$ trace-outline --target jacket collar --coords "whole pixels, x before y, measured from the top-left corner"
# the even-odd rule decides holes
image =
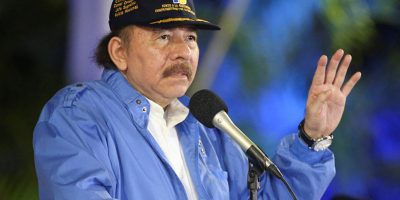
[[[134,89],[122,74],[117,70],[108,69],[104,69],[101,79],[110,85],[113,90],[122,101],[127,104],[131,103],[132,101],[136,99],[140,96],[143,96],[138,91]]]
[[[146,101],[147,104],[149,104],[146,98],[134,88],[132,86],[126,79],[118,70],[108,69],[104,69],[101,79],[111,86],[111,87],[120,100],[129,105],[129,104],[138,99],[142,99],[142,100]],[[184,106],[188,107],[188,106],[190,99],[188,96],[183,96],[178,98],[178,99]],[[197,121],[190,112],[189,114],[186,118],[185,121],[193,123]]]

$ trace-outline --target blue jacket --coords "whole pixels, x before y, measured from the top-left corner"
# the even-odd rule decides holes
[[[133,88],[118,71],[104,70],[101,80],[72,85],[60,90],[44,107],[34,131],[34,148],[36,169],[39,185],[39,194],[41,200],[54,199],[88,200],[95,199],[116,199],[125,200],[142,199],[151,200],[155,199],[168,200],[187,199],[183,185],[169,164],[163,152],[147,129],[148,118],[150,106],[147,100]],[[232,200],[249,198],[247,184],[248,160],[240,148],[226,135],[215,129],[206,128],[190,114],[183,122],[177,125],[177,130],[190,173],[200,199]],[[273,160],[281,170],[299,198],[309,200],[320,199],[335,173],[333,154],[329,150],[318,152],[311,151],[294,135],[290,135],[283,139]],[[262,174],[259,199],[291,199],[287,190],[281,182],[268,174]],[[188,97],[178,99],[187,106]]]

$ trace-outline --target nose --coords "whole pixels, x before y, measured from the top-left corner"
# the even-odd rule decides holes
[[[174,60],[189,60],[192,53],[192,49],[190,47],[187,43],[186,41],[182,40],[177,40],[179,41],[174,41],[171,50],[171,59]]]

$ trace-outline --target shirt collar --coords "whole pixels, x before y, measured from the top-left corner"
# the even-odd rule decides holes
[[[165,111],[164,110],[160,105],[156,103],[149,99],[147,99],[150,103],[150,116],[152,116],[158,119],[158,120],[162,120],[165,121],[167,128],[171,128],[175,126],[185,120],[189,113],[189,109],[185,106],[177,99],[173,100],[167,107]]]

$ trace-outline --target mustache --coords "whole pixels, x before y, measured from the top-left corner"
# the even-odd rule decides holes
[[[175,74],[183,74],[189,79],[187,80],[191,80],[192,78],[193,73],[191,65],[188,63],[179,63],[171,65],[165,69],[162,75],[164,79],[165,78],[171,76]]]

